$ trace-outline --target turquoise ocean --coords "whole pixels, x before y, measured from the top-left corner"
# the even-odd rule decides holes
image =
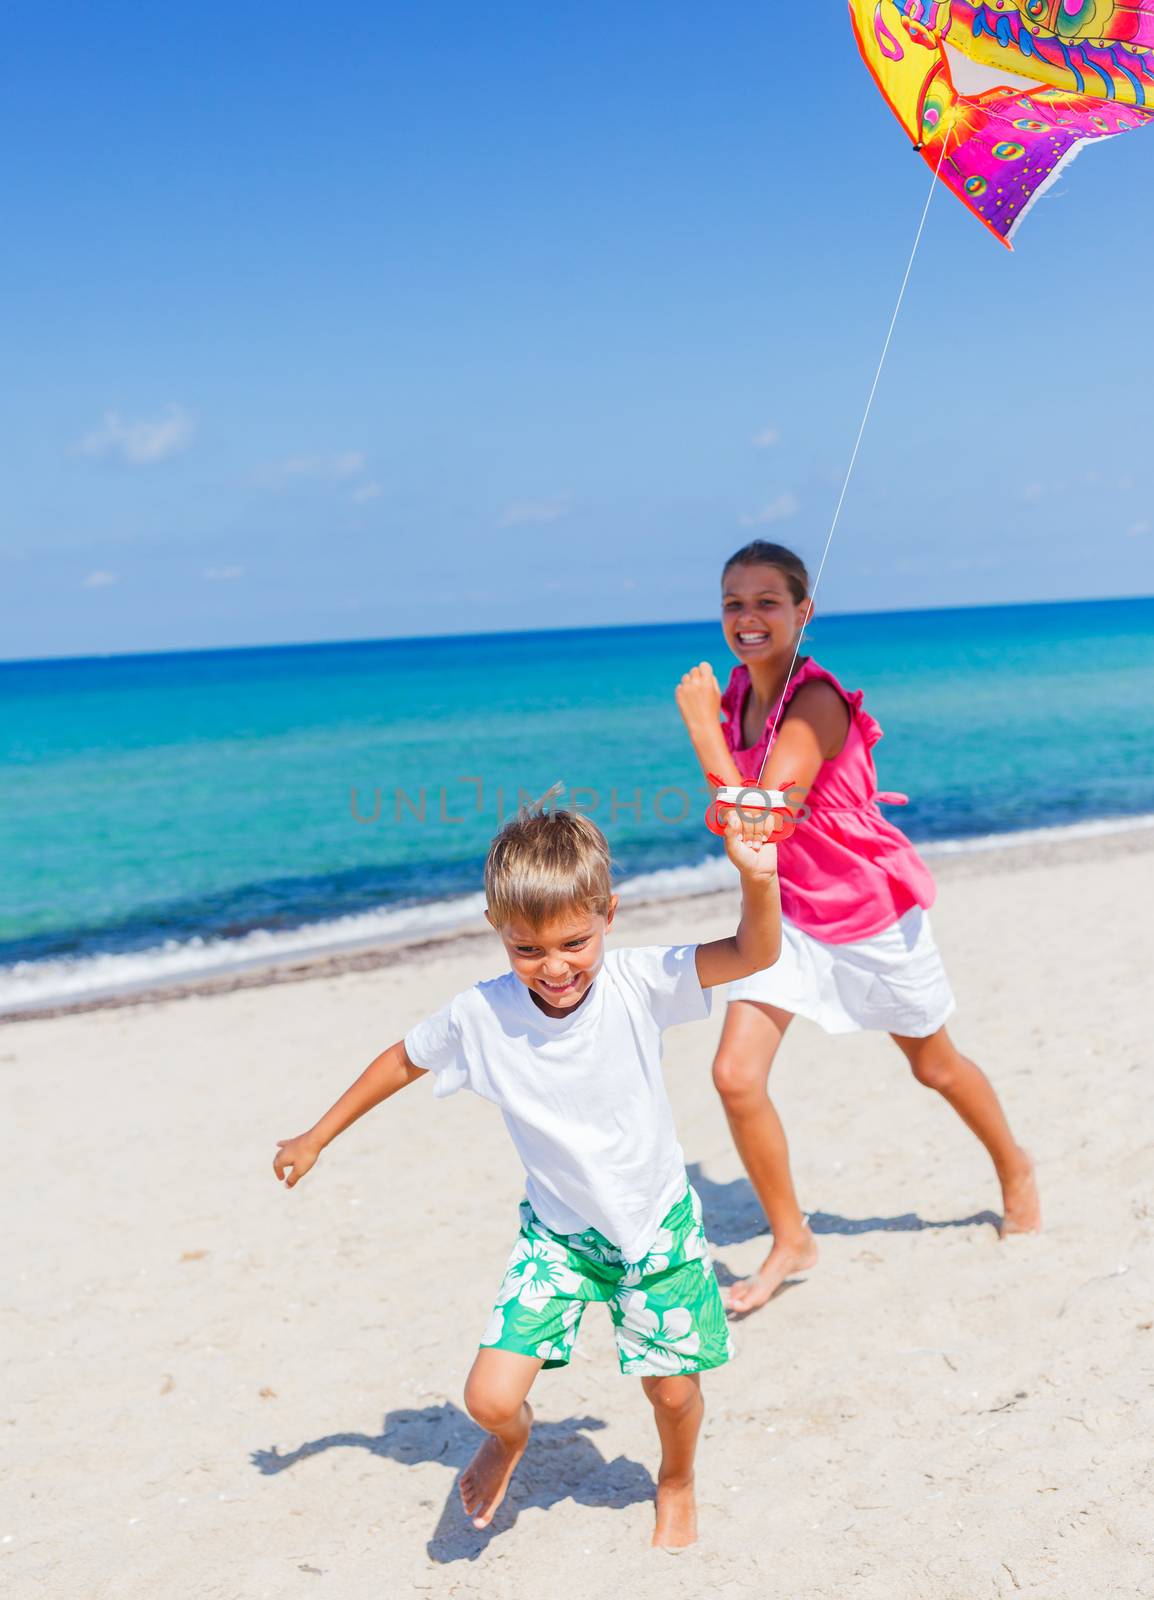
[[[729,882],[718,844],[702,827],[707,797],[673,705],[677,677],[700,659],[711,660],[723,682],[732,664],[715,622],[47,661],[0,663],[0,1011],[54,1003],[306,952],[423,935],[477,917],[483,852],[502,815],[560,780],[607,830],[627,895],[656,898]],[[825,617],[812,627],[808,651],[866,697],[887,734],[875,753],[882,787],[908,792],[912,804],[889,814],[930,851],[998,848],[1028,830],[1075,829],[1088,839],[1137,819],[1154,823],[1154,599]]]

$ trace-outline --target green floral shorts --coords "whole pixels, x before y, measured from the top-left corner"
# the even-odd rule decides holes
[[[547,1369],[568,1364],[585,1307],[590,1302],[607,1303],[613,1321],[621,1371],[627,1375],[654,1376],[693,1373],[725,1364],[734,1350],[703,1230],[699,1196],[690,1188],[664,1219],[648,1256],[638,1263],[625,1262],[619,1250],[596,1230],[563,1236],[547,1229],[524,1200],[520,1206],[521,1230],[480,1346],[542,1358]]]

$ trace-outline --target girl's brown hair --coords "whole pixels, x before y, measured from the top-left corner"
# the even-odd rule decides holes
[[[794,602],[800,604],[807,599],[809,592],[809,577],[807,569],[800,557],[786,547],[767,541],[755,540],[741,548],[730,557],[723,568],[722,583],[733,567],[772,566],[781,571],[787,582]]]

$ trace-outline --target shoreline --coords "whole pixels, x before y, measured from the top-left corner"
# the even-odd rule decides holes
[[[451,957],[492,936],[487,926],[458,926],[428,935],[338,948],[332,951],[274,958],[204,975],[140,985],[0,1012],[0,1027],[95,1012],[120,1010],[292,984],[319,981],[416,962],[429,955]],[[940,883],[1067,864],[1084,855],[1089,844],[1099,860],[1154,852],[1154,818],[1144,818],[1104,831],[1096,824],[1054,830],[1055,837],[1046,837],[1044,830],[1025,830],[1019,843],[1010,835],[995,836],[997,844],[966,841],[922,849]],[[696,921],[730,899],[730,892],[711,888],[692,894],[625,898],[618,916],[631,920],[660,906],[664,922],[676,921],[684,909],[693,906]]]

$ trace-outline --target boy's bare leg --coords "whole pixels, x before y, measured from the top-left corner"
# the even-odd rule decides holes
[[[477,1529],[487,1528],[505,1496],[511,1477],[527,1446],[532,1424],[532,1412],[526,1398],[543,1363],[541,1359],[498,1349],[482,1348],[478,1353],[466,1383],[464,1400],[470,1415],[488,1434],[460,1479],[460,1495],[465,1511]]]
[[[729,1003],[713,1070],[714,1083],[721,1097],[735,1145],[774,1235],[772,1249],[757,1273],[722,1294],[728,1311],[747,1313],[765,1304],[785,1279],[817,1264],[817,1245],[797,1201],[790,1170],[788,1146],[783,1126],[767,1091],[769,1071],[792,1014],[758,1002],[739,1000]]]
[[[653,1407],[662,1450],[656,1497],[656,1523],[652,1546],[673,1550],[685,1548],[697,1540],[697,1524],[694,1476],[696,1448],[704,1411],[699,1376],[695,1374],[642,1379],[643,1388]]]
[[[907,1058],[917,1081],[941,1094],[983,1144],[992,1158],[1002,1191],[1003,1214],[1002,1235],[1041,1232],[1042,1220],[1033,1162],[1027,1152],[1017,1144],[994,1089],[978,1066],[959,1052],[944,1027],[925,1039],[891,1035]]]

